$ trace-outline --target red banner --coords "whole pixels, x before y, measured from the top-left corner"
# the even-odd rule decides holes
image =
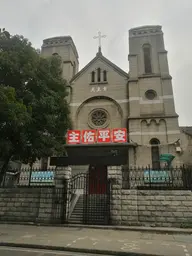
[[[67,135],[67,143],[70,144],[77,144],[81,143],[81,131],[79,130],[68,130]]]
[[[113,129],[112,132],[112,138],[113,142],[118,143],[123,143],[127,141],[127,130],[126,128],[123,128],[119,129]]]
[[[100,143],[110,143],[111,141],[111,133],[110,129],[99,129],[97,132],[97,142]]]
[[[96,138],[97,132],[96,130],[84,130],[82,131],[82,135],[81,142],[84,144],[94,144],[96,142]]]
[[[112,130],[108,129],[88,130],[81,130],[83,131],[77,130],[69,130],[67,133],[67,143],[70,144],[86,144],[105,143],[111,143],[109,142],[116,143],[126,143],[127,141],[127,129],[125,128],[117,128]]]

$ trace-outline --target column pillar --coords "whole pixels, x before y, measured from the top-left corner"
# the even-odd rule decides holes
[[[71,177],[72,173],[72,171],[70,167],[69,166],[67,167],[57,167],[55,173],[55,187],[58,188],[63,188],[64,186],[64,181],[69,181]]]
[[[120,166],[108,166],[108,178],[110,179],[111,183],[111,189],[110,208],[110,214],[111,224],[116,225],[120,225],[121,223],[121,199],[122,181],[122,167]]]
[[[60,201],[62,201],[62,214],[63,222],[67,222],[68,216],[69,211],[71,194],[70,191],[70,183],[72,174],[72,170],[71,167],[67,166],[68,167],[58,167],[56,168],[55,179],[55,187],[56,191],[62,194],[62,197]]]

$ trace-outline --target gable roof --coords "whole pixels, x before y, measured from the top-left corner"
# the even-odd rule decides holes
[[[180,127],[182,131],[186,134],[190,136],[192,136],[192,126],[185,126],[187,127],[182,126]]]
[[[75,80],[84,72],[97,60],[99,59],[101,60],[110,66],[117,72],[122,75],[128,78],[129,77],[128,73],[127,73],[120,68],[105,57],[102,54],[100,50],[96,55],[96,57],[94,58],[83,68],[69,81],[72,82]]]

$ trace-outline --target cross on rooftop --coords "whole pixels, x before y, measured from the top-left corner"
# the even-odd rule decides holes
[[[98,32],[98,36],[95,36],[92,38],[97,39],[98,39],[99,47],[99,52],[101,52],[101,40],[102,38],[106,38],[106,35],[102,35],[100,31]]]

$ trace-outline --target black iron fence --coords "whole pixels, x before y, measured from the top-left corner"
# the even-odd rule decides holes
[[[47,170],[27,168],[28,169],[22,169],[18,170],[16,169],[7,171],[4,176],[3,179],[3,180],[0,185],[0,187],[13,187],[22,186],[24,187],[29,186],[27,187],[36,186],[53,186],[55,183],[55,168],[51,169],[47,169]]]
[[[57,179],[55,172],[55,168],[53,169],[41,170],[43,169],[35,169],[27,168],[29,169],[11,170],[7,171],[0,185],[1,190],[0,197],[0,209],[3,211],[0,211],[0,221],[12,221],[42,223],[64,223],[66,220],[67,198],[67,186],[66,181],[61,179]]]
[[[149,167],[145,168],[132,168],[124,167],[122,173],[122,183],[123,181],[122,188],[125,189],[149,189],[175,190],[192,190],[192,168],[181,167],[154,170]]]
[[[68,223],[84,224],[95,225],[95,224],[100,225],[108,225],[110,222],[110,180],[101,172],[97,172],[93,174],[95,175],[90,175],[90,173],[80,173],[75,175],[69,180],[67,204],[68,206],[68,210],[67,214],[68,218]]]
[[[183,167],[179,167],[166,169],[162,169],[154,170],[149,167],[145,168],[130,168],[124,165],[122,172],[122,188],[125,189],[166,189],[164,190],[171,189],[192,190],[192,168]],[[55,185],[55,168],[45,170],[39,169],[35,169],[27,168],[29,169],[12,170],[8,171],[1,182],[0,187],[38,187],[36,186],[50,187]]]

